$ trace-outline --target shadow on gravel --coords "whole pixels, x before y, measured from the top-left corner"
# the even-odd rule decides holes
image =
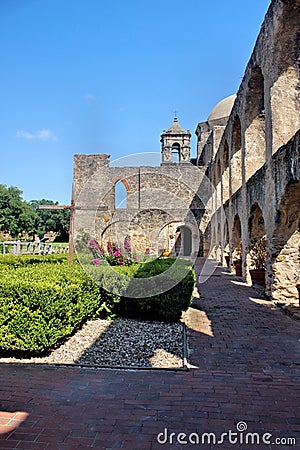
[[[182,323],[171,324],[162,322],[146,321],[131,319],[118,318],[110,322],[107,328],[100,334],[98,338],[76,361],[77,364],[88,365],[95,365],[111,367],[164,368],[182,369],[184,365],[184,327]]]

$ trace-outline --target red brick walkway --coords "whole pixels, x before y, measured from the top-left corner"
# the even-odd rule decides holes
[[[198,367],[187,371],[131,371],[6,364],[0,366],[0,449],[59,449],[96,448],[100,449],[121,448],[130,450],[187,448],[218,449],[280,449],[300,448],[300,324],[285,316],[267,301],[261,299],[252,289],[219,268],[208,281],[200,286],[201,300],[196,300],[186,316],[191,365]],[[222,433],[237,432],[237,424],[242,421],[246,423],[247,431],[231,434],[230,440],[239,439],[238,443],[230,444],[228,434],[222,443],[213,443],[214,435],[210,436],[210,445],[203,433],[213,433],[220,441]],[[157,443],[157,435],[167,429],[168,442],[164,444]],[[288,438],[296,439],[296,445],[287,445]],[[265,436],[266,444],[261,441],[265,432],[273,436]],[[273,445],[276,439],[282,439],[281,445]],[[162,434],[159,439],[164,442],[166,434]],[[247,436],[249,444],[241,443]],[[252,437],[246,433],[257,433]]]

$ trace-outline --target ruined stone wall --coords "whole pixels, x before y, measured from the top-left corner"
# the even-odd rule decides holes
[[[74,230],[75,240],[83,230],[92,238],[96,239],[105,246],[108,241],[113,241],[122,246],[126,234],[131,237],[132,244],[137,251],[142,252],[149,248],[156,254],[165,250],[170,251],[175,251],[176,234],[179,228],[184,226],[188,227],[192,234],[191,252],[195,257],[198,253],[201,236],[199,225],[208,198],[207,189],[205,183],[201,183],[203,176],[203,170],[191,164],[164,164],[159,167],[109,167],[109,160],[103,155],[98,155],[97,161],[106,162],[106,164],[97,164],[91,166],[92,155],[76,155],[74,162],[74,191],[77,195],[75,199],[75,209]],[[126,188],[127,198],[126,208],[118,208],[115,202],[115,186],[118,181],[122,182]]]
[[[249,269],[250,262],[247,248],[251,239],[251,228],[256,222],[256,233],[260,233],[258,224],[267,236],[267,251],[266,292],[274,298],[282,298],[288,301],[297,301],[296,284],[296,274],[299,269],[299,234],[296,229],[299,220],[295,201],[299,199],[299,141],[300,113],[299,79],[300,31],[300,0],[289,1],[273,0],[267,13],[248,64],[233,107],[216,153],[207,165],[207,174],[216,187],[211,194],[215,210],[213,214],[214,220],[208,225],[214,248],[221,247],[214,255],[218,254],[218,258],[223,262],[225,253],[233,254],[238,241],[234,224],[237,215],[241,222],[241,235],[243,258],[243,274],[246,280],[250,282]],[[204,156],[211,153],[211,144],[208,140],[207,147],[203,142],[200,149]],[[229,232],[230,249],[225,250],[227,224]],[[200,161],[203,156],[197,155]]]

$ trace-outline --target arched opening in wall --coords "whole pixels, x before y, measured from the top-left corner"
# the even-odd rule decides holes
[[[236,262],[241,263],[242,259],[242,241],[241,222],[238,214],[236,214],[234,220],[232,235],[232,262],[234,263]]]
[[[266,233],[264,220],[261,208],[256,202],[251,208],[249,217],[248,222],[249,233],[250,239],[250,243],[247,249],[248,251],[248,255],[247,257],[249,265],[249,269],[252,281],[252,284],[260,285],[265,287],[265,280],[266,256]]]
[[[176,230],[174,244],[172,251],[173,255],[175,253],[176,256],[191,256],[192,252],[192,233],[189,227],[185,226],[186,225],[182,225],[176,228]]]
[[[111,223],[104,228],[101,233],[100,238],[101,245],[106,252],[108,242],[113,243],[118,246],[118,248],[122,249],[124,242],[125,237],[129,234],[129,225],[127,221],[119,220],[118,221]]]
[[[258,66],[252,69],[251,76],[248,83],[246,97],[245,124],[245,156],[243,160],[243,163],[245,167],[245,179],[246,181],[258,170],[262,167],[266,160],[265,122],[265,111],[264,88],[264,78],[260,67]]]
[[[226,219],[224,227],[224,246],[225,250],[229,250],[229,230],[228,223],[227,219]]]
[[[234,119],[232,131],[232,151],[230,165],[231,163],[231,193],[233,194],[241,188],[242,184],[242,145],[241,126],[240,118],[237,114]]]
[[[217,164],[217,181],[218,183],[221,179],[221,164],[220,159],[218,159]]]
[[[227,140],[225,140],[223,150],[223,164],[222,183],[222,187],[223,203],[227,201],[228,200],[230,196],[229,185],[229,148]]]
[[[183,221],[175,221],[169,222],[166,220],[164,225],[159,230],[156,238],[156,242],[159,242],[158,249],[158,254],[164,253],[173,256],[197,256],[199,250],[203,255],[203,243],[202,234],[199,230],[196,224],[190,224],[186,225]]]
[[[172,162],[174,163],[178,163],[180,160],[180,144],[178,143],[174,143],[172,146]]]
[[[274,75],[276,72],[276,77],[273,81],[270,91],[271,110],[272,118],[273,144],[272,153],[276,152],[278,148],[287,143],[294,135],[300,127],[299,100],[299,27],[300,5],[299,1],[285,1],[281,10],[281,16],[276,19],[276,31],[273,40],[273,47],[271,53],[273,60],[271,62]]]
[[[299,303],[299,295],[297,287],[300,283],[300,211],[299,207],[300,201],[300,181],[287,185],[281,201],[277,215],[277,225],[274,231],[271,244],[272,252],[272,299],[284,302]]]
[[[115,209],[123,208],[127,208],[127,190],[123,180],[119,180],[115,183],[114,187],[115,201],[114,207],[115,205]]]
[[[223,235],[223,242],[224,254],[224,258],[226,262],[227,267],[229,267],[230,260],[230,256],[229,237],[229,230],[227,218],[225,221]]]
[[[223,156],[223,165],[224,169],[228,168],[229,164],[229,148],[227,140],[226,139],[224,143]]]
[[[170,214],[163,210],[156,208],[158,209],[142,209],[137,212],[130,222],[129,232],[130,231],[132,245],[138,251],[144,253],[147,248],[153,253],[160,255],[165,252],[170,252],[171,247],[170,244],[170,235],[172,235],[174,230],[171,225],[169,226],[171,218]]]
[[[186,226],[181,226],[180,228],[180,232],[178,240],[180,241],[180,254],[183,256],[191,256],[192,250],[192,233],[190,229]],[[177,240],[175,246],[177,247],[177,251],[178,251],[178,247]]]
[[[250,238],[253,239],[260,239],[266,235],[266,233],[262,211],[258,204],[256,202],[251,208],[248,222],[249,226],[249,230]]]

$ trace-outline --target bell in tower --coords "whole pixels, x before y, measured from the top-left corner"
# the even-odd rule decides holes
[[[186,163],[190,162],[190,143],[191,135],[190,130],[185,131],[181,126],[178,121],[177,117],[175,115],[174,121],[170,128],[166,131],[165,129],[161,135],[162,152],[162,164]]]

